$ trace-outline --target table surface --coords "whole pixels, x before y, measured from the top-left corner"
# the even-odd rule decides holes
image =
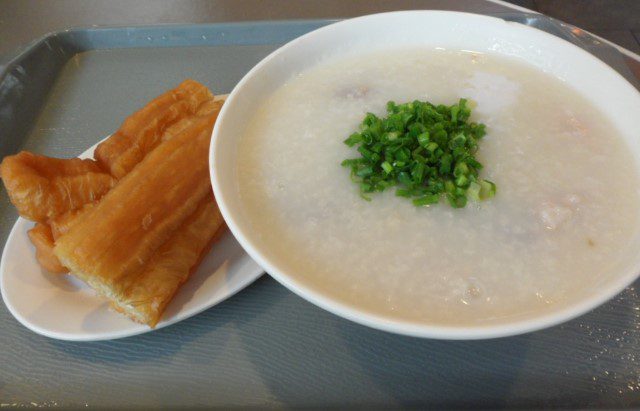
[[[165,407],[217,405],[262,407],[375,406],[411,408],[488,406],[493,408],[530,406],[627,406],[640,404],[640,299],[634,285],[601,308],[578,319],[552,329],[510,338],[471,342],[436,341],[399,336],[365,328],[332,315],[304,301],[266,276],[224,303],[180,324],[145,335],[108,342],[76,343],[51,340],[28,331],[9,316],[4,305],[0,309],[0,406],[110,406]],[[130,1],[59,0],[53,4],[38,0],[0,2],[0,54],[11,55],[25,43],[52,30],[95,25],[118,25],[327,18],[340,18],[396,9],[452,9],[483,13],[508,11],[502,6],[482,0],[452,1],[291,1]],[[89,67],[88,73],[105,78],[120,69],[117,60],[98,52],[67,66],[50,97],[51,102],[65,100],[97,79],[85,76],[76,68]],[[47,148],[47,154],[61,155],[83,150],[84,136],[64,133],[52,120],[58,107],[46,107],[23,147],[34,150]],[[101,109],[102,102],[125,100],[128,92],[112,88],[91,106],[74,107],[76,111],[63,113],[66,120],[75,121],[86,130],[113,130],[117,122],[82,124],[82,114]],[[210,58],[228,57],[223,49],[173,51],[175,70],[188,63],[197,73],[206,69],[199,53],[210,53]],[[148,86],[148,92],[113,110],[112,120],[154,95],[168,79],[149,79],[134,72],[132,80]],[[250,46],[234,51],[235,67],[245,70],[277,45]],[[159,57],[152,49],[138,54],[123,49],[116,54],[148,65]],[[232,84],[239,79],[220,74],[216,84]],[[3,224],[15,220],[15,212],[2,212]],[[563,341],[575,342],[571,358],[563,348]],[[76,90],[65,89],[65,79],[74,77]],[[58,146],[46,143],[55,129]],[[8,202],[3,189],[1,202]]]

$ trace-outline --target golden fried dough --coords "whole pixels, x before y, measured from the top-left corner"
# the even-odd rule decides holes
[[[144,107],[126,119],[118,131],[99,145],[95,151],[95,157],[115,178],[122,178],[152,150],[160,143],[162,134],[166,128],[177,122],[181,119],[195,114],[203,104],[213,99],[211,92],[203,85],[193,80],[186,80],[177,87],[163,94],[153,100]]]
[[[0,174],[10,198],[20,215],[33,221],[45,223],[48,219],[77,208],[88,202],[97,200],[114,186],[116,181],[113,177],[103,171],[95,160],[67,159],[52,158],[23,151],[15,155],[5,157],[0,165]]]
[[[81,214],[87,212],[95,206],[97,202],[88,203],[80,208],[68,211],[53,218],[49,219],[48,223],[49,223],[54,241],[64,234],[69,231],[70,227],[76,222]]]
[[[212,238],[220,229],[224,222],[212,195],[208,195],[202,200],[197,208],[172,235],[168,241],[155,251],[141,272],[126,277],[114,290],[113,305],[136,321],[147,324],[152,327],[157,324],[166,306],[171,300],[180,286],[188,279],[191,273],[197,266],[202,255],[209,249]]]
[[[196,115],[188,116],[171,125],[165,129],[161,137],[161,141],[167,141],[184,130],[197,121],[199,116],[212,116],[214,122],[225,100],[209,100],[202,105],[197,111]]]
[[[214,117],[203,117],[173,138],[161,144],[149,154],[128,174],[94,207],[86,213],[82,213],[67,233],[57,239],[54,252],[63,264],[71,269],[73,273],[98,291],[112,299],[117,299],[116,291],[119,283],[126,277],[140,271],[144,267],[151,256],[194,211],[200,202],[211,190],[208,174],[208,149]]]
[[[166,141],[172,138],[192,125],[199,119],[199,116],[209,116],[211,120],[215,122],[227,95],[223,96],[217,96],[213,99],[205,102],[198,109],[195,115],[188,116],[180,120],[166,129],[162,134],[161,141]],[[97,202],[85,204],[82,208],[69,211],[53,218],[49,220],[54,240],[55,240],[63,234],[67,232],[70,226],[76,221],[80,214],[95,206]]]
[[[66,267],[63,266],[53,252],[54,245],[54,241],[50,227],[48,225],[36,222],[35,227],[28,231],[28,235],[36,250],[36,257],[40,265],[45,269],[53,273],[65,273],[69,271]]]
[[[208,169],[208,149],[212,129],[224,100],[213,96],[206,87],[192,80],[187,80],[174,89],[160,96],[125,120],[120,129],[96,148],[96,160],[56,159],[25,152],[5,158],[0,167],[0,173],[12,201],[22,216],[38,222],[27,234],[36,249],[36,255],[41,267],[52,272],[67,272],[69,267],[74,274],[110,300],[113,307],[136,321],[155,327],[166,307],[180,287],[197,267],[211,245],[224,230],[225,225],[211,191]]]

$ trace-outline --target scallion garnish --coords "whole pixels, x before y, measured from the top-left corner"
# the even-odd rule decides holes
[[[484,124],[469,121],[471,112],[466,99],[460,99],[458,103],[451,106],[439,105],[417,101],[403,104],[387,103],[387,116],[382,119],[369,112],[365,117],[359,131],[349,136],[344,142],[350,147],[356,146],[361,157],[342,161],[342,165],[351,168],[351,179],[359,184],[361,197],[370,201],[368,194],[397,185],[396,196],[411,198],[415,206],[425,206],[438,203],[441,197],[445,197],[451,206],[457,208],[466,206],[468,197],[475,202],[495,196],[496,184],[478,177],[482,165],[474,158],[479,142],[486,133]]]

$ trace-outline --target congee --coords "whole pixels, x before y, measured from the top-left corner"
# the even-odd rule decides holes
[[[638,233],[639,183],[635,159],[613,125],[593,105],[559,79],[515,59],[490,54],[428,49],[406,49],[327,59],[296,76],[274,92],[247,121],[237,154],[237,182],[245,213],[265,253],[300,283],[315,289],[341,303],[379,315],[409,321],[451,325],[480,325],[522,318],[574,300],[625,264]],[[478,176],[496,183],[496,196],[484,201],[471,201],[463,208],[453,208],[445,201],[420,208],[393,190],[370,194],[371,201],[364,200],[341,162],[359,154],[342,142],[356,130],[368,111],[384,117],[388,101],[402,103],[417,100],[450,106],[464,97],[473,103],[472,121],[485,124],[487,133],[475,155],[484,166]]]

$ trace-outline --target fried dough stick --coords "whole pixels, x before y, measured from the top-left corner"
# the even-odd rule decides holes
[[[205,102],[199,107],[195,115],[191,115],[183,118],[166,129],[161,136],[161,141],[167,141],[179,134],[197,121],[201,115],[210,117],[214,122],[224,102],[224,97],[215,97],[217,98]],[[80,214],[87,211],[96,205],[96,202],[86,204],[81,208],[71,210],[65,213],[49,219],[52,234],[54,241],[69,230],[72,225],[77,221]],[[53,242],[47,243],[41,241],[38,245],[34,244],[40,252],[37,255],[47,256],[47,261],[41,261],[41,266],[47,264],[53,267],[54,259],[61,268],[62,266],[53,253]],[[45,250],[46,245],[50,247],[50,250]],[[69,272],[65,267],[63,272]]]
[[[118,179],[123,177],[130,171],[151,151],[160,143],[162,135],[165,129],[185,117],[195,114],[202,104],[212,100],[213,96],[207,87],[193,80],[188,79],[181,83],[178,87],[159,96],[125,120],[118,131],[105,141],[99,144],[95,151],[95,157],[102,166]]]
[[[213,116],[215,120],[224,102],[225,97],[216,96],[215,99],[209,100],[201,105],[195,115],[186,117],[173,124],[165,129],[160,139],[162,141],[166,141],[172,138],[198,120],[198,116]]]
[[[149,154],[128,174],[94,207],[85,213],[81,213],[68,232],[57,239],[53,252],[74,274],[104,295],[117,300],[116,288],[123,278],[140,271],[145,265],[151,256],[194,211],[201,201],[211,190],[208,174],[207,155],[214,117],[203,117],[173,138],[161,144]]]
[[[112,300],[113,306],[136,321],[155,327],[166,307],[182,284],[186,281],[196,268],[201,258],[208,250],[216,233],[223,227],[224,222],[212,195],[207,195],[200,203],[196,210],[151,257],[140,273],[128,276],[117,289]]]
[[[32,243],[36,249],[36,257],[40,265],[49,272],[62,274],[68,272],[69,270],[61,264],[57,257],[53,254],[54,240],[50,227],[47,224],[37,223],[32,229],[28,231],[28,235]]]
[[[46,222],[51,219],[66,214],[88,202],[99,200],[116,182],[115,178],[104,172],[95,160],[67,159],[57,159],[26,152],[21,152],[15,155],[5,157],[0,165],[0,173],[10,199],[22,217],[38,222],[34,228],[29,231],[29,237],[36,250],[36,258],[42,267],[53,273],[64,273],[69,271],[58,260],[53,253],[54,242],[51,229]]]
[[[71,227],[79,218],[82,213],[85,213],[97,205],[97,201],[92,203],[87,203],[82,207],[68,212],[64,214],[58,216],[49,220],[49,223],[54,241],[56,240],[67,232],[68,232]]]
[[[58,159],[35,154],[24,151],[14,155],[5,157],[0,165],[0,173],[11,201],[17,209],[21,216],[36,222],[46,223],[48,219],[80,207],[86,203],[97,200],[114,186],[116,181],[112,176],[104,172],[94,160],[70,159]]]
[[[165,130],[161,137],[161,141],[165,141],[169,140],[199,120],[199,116],[209,116],[211,120],[215,121],[220,110],[225,100],[221,99],[219,100],[211,100],[203,104],[195,115],[184,118]],[[85,204],[82,208],[71,210],[67,212],[49,220],[54,241],[68,231],[80,214],[95,206],[97,202]]]
[[[225,100],[226,96],[216,96],[214,99],[204,102],[198,109],[195,115],[188,116],[180,120],[166,129],[163,133],[160,140],[162,142],[169,140],[189,127],[199,120],[200,116],[210,117],[210,120],[215,121]],[[49,220],[54,240],[67,232],[70,227],[76,220],[80,213],[96,205],[96,201],[92,203],[88,203],[77,209],[71,210],[65,213],[50,219]]]

